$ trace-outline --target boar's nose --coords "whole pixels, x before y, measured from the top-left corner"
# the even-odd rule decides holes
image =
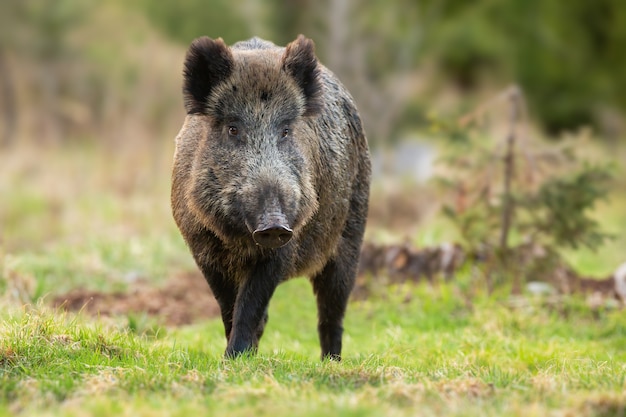
[[[262,226],[256,229],[253,233],[253,238],[256,244],[268,248],[278,248],[287,244],[291,239],[293,235],[293,231],[287,226],[280,224],[273,224],[266,226]]]

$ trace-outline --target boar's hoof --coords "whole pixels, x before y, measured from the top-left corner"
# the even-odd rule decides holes
[[[283,225],[276,224],[267,227],[263,227],[258,229],[253,232],[253,238],[256,244],[268,248],[278,248],[287,244],[291,239],[293,235],[293,231],[288,227]]]

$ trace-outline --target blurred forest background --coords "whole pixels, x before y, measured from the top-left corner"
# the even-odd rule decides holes
[[[338,74],[355,96],[373,146],[394,142],[411,132],[429,127],[428,114],[433,111],[460,114],[474,107],[478,101],[512,83],[522,87],[534,125],[552,138],[590,126],[601,141],[624,142],[626,99],[626,6],[619,0],[553,2],[520,0],[480,0],[472,2],[457,0],[371,0],[363,3],[355,0],[246,0],[235,2],[224,0],[107,1],[81,0],[3,0],[0,6],[0,139],[4,145],[25,140],[38,142],[99,141],[116,144],[140,141],[171,141],[184,117],[180,92],[182,63],[185,50],[193,38],[203,35],[222,37],[228,44],[256,35],[283,45],[302,33],[316,40],[317,53],[326,66]]]
[[[81,242],[92,236],[111,235],[112,241],[137,236],[162,236],[165,229],[179,246],[181,256],[188,257],[168,211],[169,176],[174,138],[185,118],[181,90],[184,54],[191,41],[198,36],[222,37],[228,44],[257,35],[283,46],[301,33],[315,40],[319,59],[345,83],[357,102],[372,149],[374,169],[368,238],[397,241],[403,237],[424,246],[457,240],[474,249],[539,242],[552,248],[573,250],[569,260],[581,269],[607,275],[624,259],[626,212],[624,164],[626,137],[626,9],[622,0],[572,0],[568,2],[529,0],[370,0],[362,3],[355,0],[162,0],[105,0],[1,0],[0,13],[0,166],[0,251],[34,250],[49,242]],[[610,234],[617,237],[610,249],[580,258],[580,246],[596,251]],[[431,180],[441,176],[444,192]],[[571,159],[568,147],[584,158]],[[517,140],[505,149],[506,137]]]

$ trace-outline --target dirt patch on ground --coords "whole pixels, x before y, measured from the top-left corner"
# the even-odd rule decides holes
[[[141,280],[131,286],[130,291],[107,293],[83,289],[76,289],[56,297],[51,301],[54,306],[70,311],[81,311],[87,314],[97,316],[110,316],[132,314],[144,314],[157,317],[160,322],[170,326],[181,326],[205,319],[220,317],[219,307],[202,275],[198,272],[187,272],[172,277],[161,287],[156,287],[148,281]]]
[[[54,298],[51,304],[69,311],[79,311],[96,316],[109,316],[133,314],[146,314],[169,326],[179,326],[220,316],[220,309],[200,271],[177,274],[160,287],[155,287],[153,283],[143,280],[138,281],[125,292],[106,293],[83,289],[76,289]],[[427,281],[435,284],[434,276],[441,276],[446,280],[453,280],[455,270],[462,265],[466,257],[459,245],[444,245],[428,248],[415,248],[408,245],[375,245],[367,243],[363,246],[356,285],[352,294],[353,301],[370,297],[372,289],[394,283]],[[592,306],[603,306],[607,299],[617,299],[626,305],[626,262],[614,276],[603,279],[592,279],[579,276],[566,266],[560,265],[544,278],[543,291],[563,294],[582,293],[592,297],[588,300]]]

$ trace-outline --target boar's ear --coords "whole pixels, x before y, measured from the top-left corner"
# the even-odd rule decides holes
[[[184,67],[184,78],[183,91],[185,106],[188,114],[201,113],[206,113],[206,101],[213,88],[225,79],[231,74],[233,66],[233,57],[228,47],[221,38],[214,40],[205,36],[195,39],[192,43],[186,55]]]
[[[306,99],[306,104],[305,115],[311,115],[318,112],[321,104],[320,100],[321,86],[319,78],[320,70],[318,62],[315,54],[313,41],[300,34],[297,39],[286,46],[283,58],[282,67],[289,75],[293,77],[302,90]]]

